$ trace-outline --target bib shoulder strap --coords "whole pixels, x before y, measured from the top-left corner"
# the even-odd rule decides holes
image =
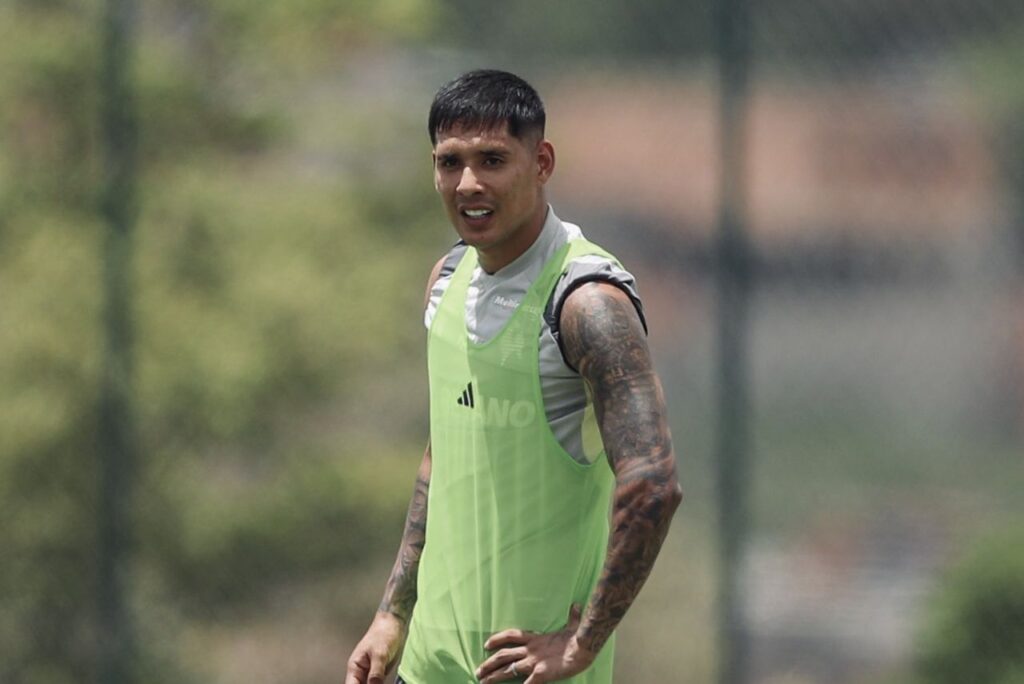
[[[584,238],[579,238],[568,243],[569,249],[563,260],[561,272],[563,272],[573,260],[585,256],[600,256],[606,258],[621,268],[621,264],[616,257],[601,247]]]

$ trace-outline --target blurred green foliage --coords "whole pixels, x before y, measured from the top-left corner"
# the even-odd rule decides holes
[[[988,538],[963,560],[940,585],[933,598],[920,642],[917,667],[923,681],[933,684],[961,684],[965,682],[980,684],[1019,684],[1024,681],[1024,532],[1016,528],[1009,532]]]
[[[153,515],[150,528],[161,532],[153,537],[147,557],[163,571],[179,606],[192,618],[208,620],[211,614],[242,614],[263,608],[265,598],[281,587],[293,587],[311,579],[333,574],[341,567],[355,567],[375,558],[383,550],[391,551],[399,535],[404,515],[404,500],[380,495],[408,477],[408,459],[379,454],[372,464],[367,461],[346,462],[303,453],[301,465],[293,463],[281,468],[278,477],[258,485],[240,485],[229,472],[211,473],[211,469],[198,466],[180,468],[170,476],[178,486],[169,488],[159,515]]]
[[[366,411],[368,381],[419,366],[421,291],[444,224],[425,184],[383,199],[341,166],[311,171],[293,149],[298,125],[280,95],[297,68],[311,81],[344,68],[343,56],[356,44],[416,34],[430,25],[430,3],[417,0],[354,3],[165,0],[142,5],[135,74],[141,122],[142,172],[134,267],[137,407],[143,444],[134,505],[137,567],[148,587],[146,603],[135,606],[141,631],[169,612],[189,620],[217,620],[227,612],[258,611],[273,592],[393,553],[421,445],[413,417]],[[98,145],[98,0],[0,4],[0,391],[0,549],[0,681],[62,683],[89,680],[94,656],[96,437],[100,335],[101,226],[96,208],[102,168]],[[183,671],[143,666],[149,681],[185,681]],[[362,153],[347,137],[333,142],[335,158],[359,160]],[[239,84],[244,75],[269,90],[260,98]],[[342,111],[332,125],[348,125]]]

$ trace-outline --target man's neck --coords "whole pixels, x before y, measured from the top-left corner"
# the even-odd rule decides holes
[[[547,203],[543,202],[543,208],[531,221],[529,225],[507,242],[497,246],[495,250],[478,250],[478,260],[481,267],[487,274],[492,275],[515,261],[529,250],[536,242],[542,233],[550,210]]]

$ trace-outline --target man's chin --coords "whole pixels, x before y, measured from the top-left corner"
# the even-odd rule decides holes
[[[476,229],[460,226],[457,232],[464,243],[478,249],[485,249],[493,243],[495,237],[493,231],[489,229]]]

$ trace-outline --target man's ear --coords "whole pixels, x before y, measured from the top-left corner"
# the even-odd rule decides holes
[[[550,178],[554,171],[556,159],[554,148],[551,142],[547,139],[543,139],[538,143],[537,152],[538,178],[541,183],[546,183]]]
[[[436,167],[437,161],[436,156],[436,152],[432,150],[431,155],[431,165],[433,178],[433,182],[435,191],[440,192],[438,174],[437,176]]]

